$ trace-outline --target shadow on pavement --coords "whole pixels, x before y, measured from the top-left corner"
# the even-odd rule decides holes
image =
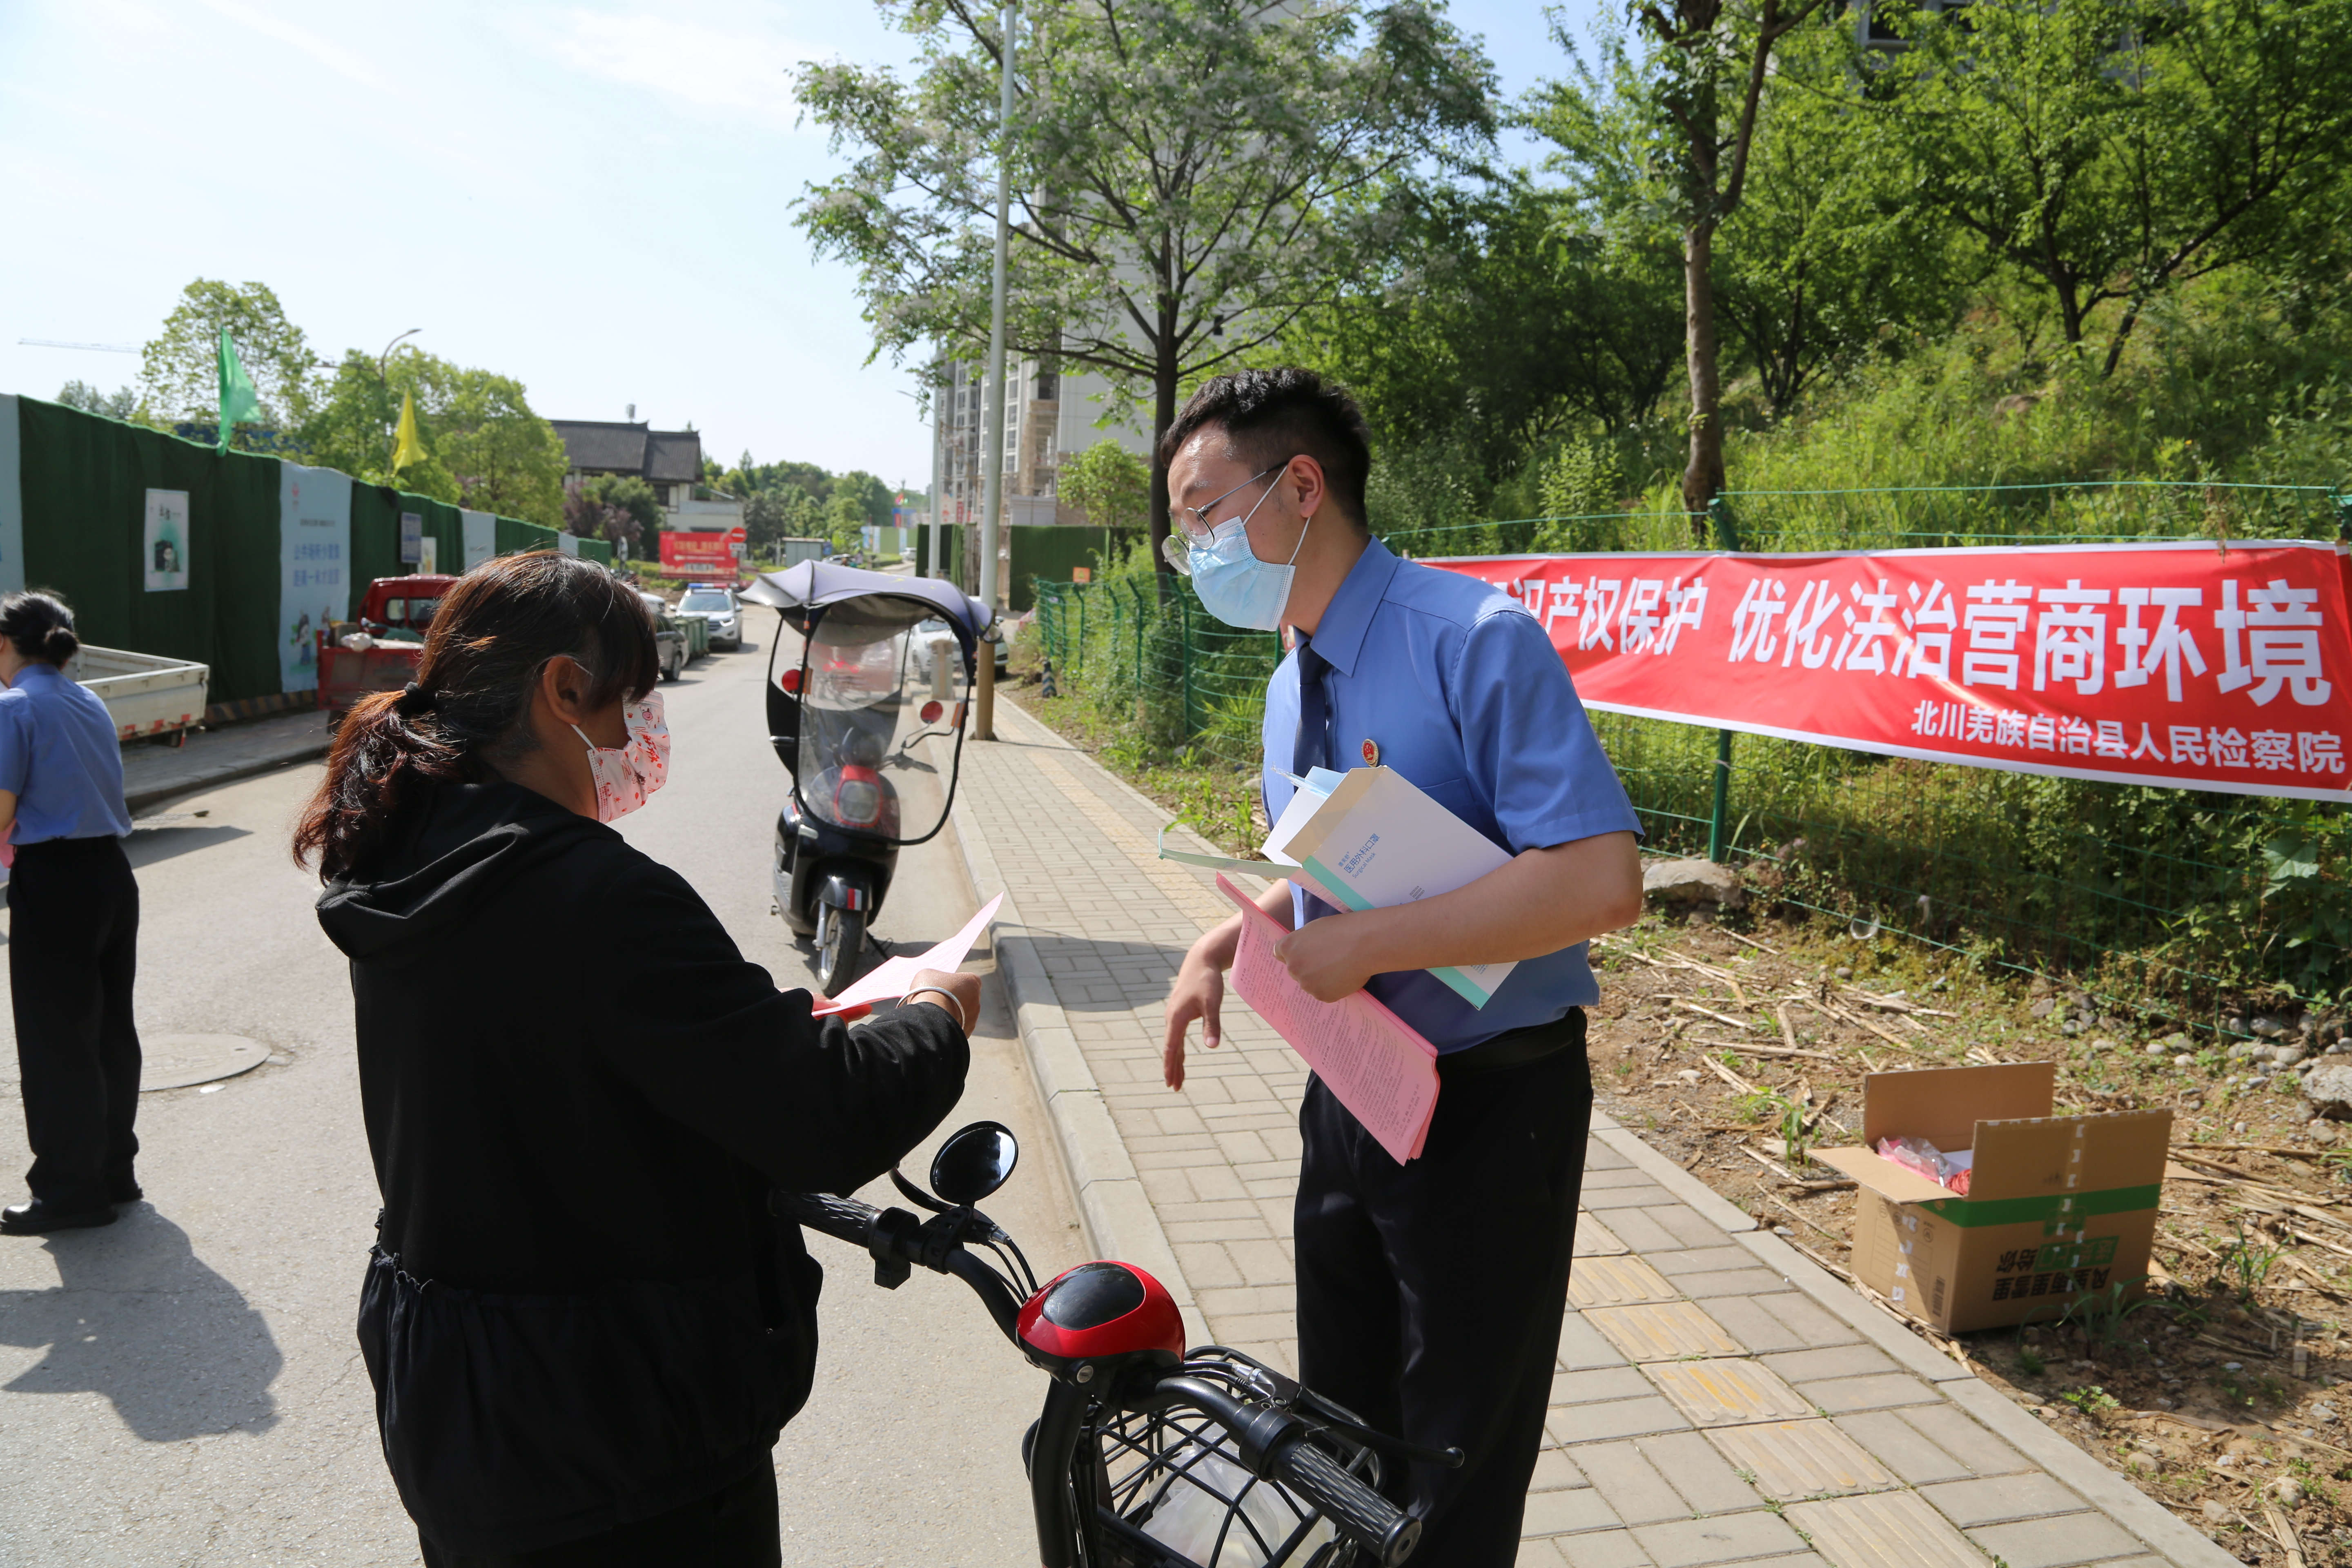
[[[126,857],[135,870],[186,853],[225,844],[251,834],[248,829],[226,825],[186,827],[178,826],[139,830],[125,844]]]
[[[0,1246],[46,1246],[55,1258],[61,1283],[48,1289],[0,1291],[0,1343],[47,1350],[45,1358],[4,1386],[18,1394],[97,1393],[110,1399],[125,1426],[142,1441],[169,1442],[240,1428],[257,1433],[276,1425],[276,1405],[270,1390],[284,1360],[263,1318],[232,1284],[194,1256],[186,1232],[144,1203],[129,1206],[112,1227],[59,1233],[45,1238],[0,1238]]]
[[[1054,984],[1055,994],[1064,1009],[1073,1013],[1130,1013],[1136,1005],[1105,970],[1108,964],[1121,970],[1142,969],[1154,976],[1154,984],[1163,989],[1180,969],[1186,950],[1145,942],[1119,941],[1094,941],[1040,932],[1028,937]]]

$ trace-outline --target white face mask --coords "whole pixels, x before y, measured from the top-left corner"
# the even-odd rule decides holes
[[[670,741],[659,691],[649,691],[644,699],[623,709],[628,738],[621,748],[598,747],[575,725],[572,726],[585,745],[595,790],[598,821],[608,824],[643,806],[647,797],[666,782]]]

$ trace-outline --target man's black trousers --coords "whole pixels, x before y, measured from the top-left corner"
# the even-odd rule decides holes
[[[34,1160],[26,1180],[32,1196],[68,1213],[100,1208],[132,1183],[137,1142],[134,1132],[142,1056],[132,1014],[140,893],[120,839],[103,837],[45,841],[17,847],[8,883],[10,979],[26,1122]]]
[[[1574,1045],[1526,1065],[1445,1076],[1422,1156],[1400,1167],[1316,1078],[1302,1106],[1302,1170],[1295,1219],[1301,1381],[1355,1411],[1372,1426],[1431,1447],[1460,1446],[1468,1458],[1462,1470],[1416,1463],[1391,1493],[1425,1524],[1416,1560],[1438,1568],[1508,1568],[1517,1556],[1526,1494],[1540,1445],[1562,1321],[1592,1093],[1580,1026]]]

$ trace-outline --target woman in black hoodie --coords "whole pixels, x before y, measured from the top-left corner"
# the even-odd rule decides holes
[[[319,862],[321,926],[351,960],[364,1116],[384,1205],[362,1289],[359,1329],[389,1467],[432,1566],[779,1563],[772,1444],[812,1385],[819,1273],[794,1228],[769,1217],[768,1189],[848,1192],[885,1171],[941,1121],[961,1095],[979,987],[973,976],[926,973],[900,1011],[853,1031],[747,961],[695,891],[604,825],[657,787],[667,765],[653,625],[635,595],[586,561],[538,553],[495,561],[463,576],[436,612],[415,683],[353,707],[296,836],[297,858]],[[632,962],[612,963],[617,930],[631,932]]]

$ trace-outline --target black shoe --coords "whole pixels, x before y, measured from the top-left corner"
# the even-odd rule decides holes
[[[0,1208],[0,1235],[39,1235],[65,1229],[102,1226],[115,1223],[117,1215],[111,1207],[66,1211],[43,1200],[35,1199],[24,1204]]]

